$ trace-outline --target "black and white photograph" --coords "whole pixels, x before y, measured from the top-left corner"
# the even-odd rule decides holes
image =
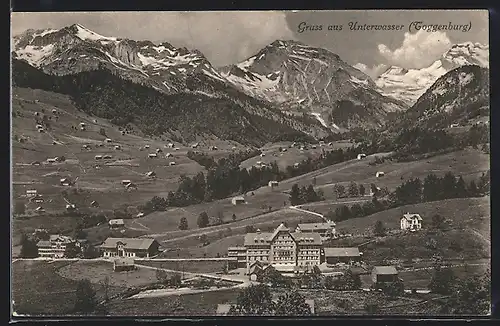
[[[338,316],[491,316],[490,110],[489,23],[488,10],[367,10],[291,11],[219,11],[11,12],[11,216],[11,317],[104,316],[152,317],[243,316],[333,317]]]

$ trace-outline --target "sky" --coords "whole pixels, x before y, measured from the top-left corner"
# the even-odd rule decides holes
[[[431,11],[401,10],[395,11],[369,10],[361,11],[248,11],[232,12],[228,11],[210,12],[103,12],[13,13],[11,22],[12,34],[16,35],[28,29],[60,28],[78,23],[102,35],[157,42],[167,41],[173,45],[200,50],[214,66],[222,66],[240,62],[256,53],[262,48],[276,40],[297,40],[309,45],[325,48],[337,54],[345,61],[373,77],[379,74],[386,66],[397,65],[408,69],[427,67],[454,44],[468,41],[488,44],[488,12],[467,10],[435,10]],[[439,24],[470,25],[470,31],[440,31],[408,30],[408,26],[415,21],[420,21],[424,24]],[[348,28],[350,23],[367,24],[403,25],[403,29],[396,31],[353,31]],[[328,30],[329,25],[342,25],[342,30]],[[300,26],[307,25],[312,28],[300,32]],[[323,30],[317,30],[320,24]]]

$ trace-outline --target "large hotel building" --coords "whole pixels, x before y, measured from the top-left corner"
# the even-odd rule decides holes
[[[314,266],[321,264],[324,261],[322,243],[322,234],[318,232],[301,232],[305,225],[300,225],[297,229],[293,230],[281,224],[272,232],[264,232],[246,233],[243,247],[234,247],[228,248],[228,257],[236,257],[237,261],[238,267],[245,267],[248,273],[252,265],[257,261],[265,265],[271,265],[277,270],[283,272],[296,272],[309,270]],[[325,228],[329,228],[331,233],[335,234],[334,223],[325,223]]]

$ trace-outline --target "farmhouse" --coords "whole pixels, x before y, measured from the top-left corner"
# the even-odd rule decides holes
[[[210,146],[210,148],[208,149],[213,150],[217,150],[219,149],[215,146]]]
[[[114,148],[116,150],[120,150],[121,148],[121,146],[119,145],[115,145]]]
[[[407,213],[403,215],[400,219],[400,224],[401,230],[406,230],[413,231],[420,230],[422,227],[422,217],[418,214],[410,214],[408,211]]]
[[[358,154],[357,157],[358,160],[363,160],[361,159],[366,158],[366,154]]]
[[[121,180],[121,184],[125,186],[133,182],[130,181],[132,180]]]
[[[329,221],[325,223],[299,223],[295,231],[295,232],[312,233],[312,232],[317,233],[323,238],[328,238],[334,236],[336,233],[335,225],[336,225],[334,221]]]
[[[380,172],[376,172],[376,178],[382,177],[386,174],[384,172],[378,171]]]
[[[44,129],[38,129],[39,134],[40,133],[44,133]]]
[[[247,273],[251,265],[255,261],[260,261],[267,264],[271,264],[277,270],[283,272],[296,272],[306,270],[320,264],[320,260],[322,243],[320,235],[316,233],[293,232],[282,223],[277,227],[273,233],[266,232],[246,233],[243,247],[247,248]]]
[[[156,177],[156,173],[154,171],[150,171],[146,173],[147,178],[148,177],[152,177],[150,178]]]
[[[113,262],[113,271],[117,272],[128,271],[134,270],[135,268],[134,260],[129,258],[115,258]]]
[[[159,243],[155,239],[149,238],[107,238],[103,244],[99,246],[101,250],[103,257],[146,257],[148,258],[154,256],[158,253],[159,247]]]
[[[168,148],[174,148],[174,144],[173,143],[169,143],[165,146]]]
[[[133,183],[129,183],[125,185],[126,189],[137,189],[137,185]]]
[[[158,148],[156,149],[156,153],[158,153],[162,152],[162,149]]]
[[[331,265],[341,263],[350,264],[359,261],[361,258],[361,254],[356,246],[351,248],[324,248],[325,259],[327,264]]]
[[[279,185],[278,181],[269,181],[268,186],[272,188],[277,187]]]
[[[246,202],[244,198],[245,197],[239,196],[232,198],[232,200],[231,201],[233,205],[245,204]]]
[[[45,161],[47,161],[47,163],[56,163],[56,159],[54,158],[49,158]]]
[[[372,282],[375,284],[380,282],[384,283],[389,282],[393,282],[398,280],[398,272],[394,266],[375,266],[372,271]]]
[[[200,145],[197,143],[193,144],[192,143],[191,148],[196,148]]]
[[[117,228],[124,227],[124,220],[122,219],[110,219],[108,223],[110,229],[112,229]]]
[[[52,258],[60,258],[64,257],[67,247],[71,246],[75,246],[75,241],[71,237],[59,235],[50,235],[49,240],[42,240],[37,243],[38,253],[39,257]]]
[[[31,197],[35,197],[37,194],[37,190],[33,189],[29,189],[31,190],[26,190],[26,197],[30,198]]]
[[[61,178],[60,180],[60,184],[63,186],[69,186],[71,185],[71,181],[67,178]]]
[[[76,210],[76,206],[73,204],[66,204],[66,210],[68,211],[72,211]]]
[[[52,113],[55,114],[57,113],[57,110],[56,109],[52,109]]]
[[[298,168],[300,164],[298,163],[294,163],[293,167],[294,165],[294,168]]]
[[[44,201],[43,196],[40,194],[38,194],[32,197],[31,196],[29,202],[39,203],[43,203]]]
[[[36,208],[35,211],[36,213],[41,214],[45,213],[45,209],[42,207],[40,206]]]
[[[105,141],[106,143],[110,143],[113,141],[109,138],[106,138]]]
[[[150,145],[145,145],[144,147],[145,149],[149,149],[150,147]]]
[[[165,156],[167,158],[172,157],[174,156],[170,153],[167,153]]]
[[[231,258],[236,258],[236,268],[242,268],[246,267],[247,248],[245,247],[229,247],[228,250],[228,257]]]
[[[146,215],[142,212],[140,212],[135,216],[138,218],[144,217]]]
[[[176,164],[176,163],[172,161],[173,162],[169,162],[169,166],[175,166]]]
[[[261,157],[265,157],[266,154],[265,153],[261,153],[260,156]]]
[[[155,153],[152,153],[148,154],[148,157],[151,158],[156,158],[157,156],[157,154]]]
[[[36,129],[43,129],[43,126],[39,124],[37,124],[36,127]]]

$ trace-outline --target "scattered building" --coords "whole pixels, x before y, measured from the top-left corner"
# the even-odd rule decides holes
[[[132,180],[121,180],[121,184],[125,186],[133,182],[130,181]]]
[[[336,230],[335,226],[336,226],[335,222],[331,221],[329,221],[325,223],[299,223],[296,228],[295,232],[310,233],[317,233],[323,238],[330,238],[336,235]]]
[[[279,182],[277,181],[269,181],[268,186],[272,188],[278,187],[279,186]]]
[[[418,214],[410,214],[408,211],[407,213],[403,215],[400,219],[400,224],[401,230],[405,230],[414,231],[420,230],[422,227],[422,217]]]
[[[49,158],[45,161],[47,161],[47,163],[56,163],[57,162],[55,158]]]
[[[238,196],[233,198],[232,199],[231,201],[233,205],[237,205],[244,204],[246,203],[245,198],[242,196]]]
[[[385,176],[385,173],[380,171],[376,173],[376,178],[382,177]]]
[[[398,280],[398,273],[397,269],[393,266],[375,266],[372,271],[372,281],[375,285],[376,284],[380,282],[384,283],[389,282],[393,282]]]
[[[40,206],[36,208],[35,211],[36,213],[41,214],[45,213],[45,209],[42,207]]]
[[[105,141],[106,143],[110,143],[113,141],[109,138],[106,138]]]
[[[37,194],[37,190],[33,189],[29,189],[31,190],[26,190],[26,197],[28,197],[28,198],[37,196],[38,192]]]
[[[119,145],[115,145],[114,148],[116,150],[121,150],[121,146]]]
[[[150,171],[146,173],[146,176],[152,178],[156,177],[156,173],[154,171]]]
[[[149,149],[150,147],[150,145],[145,145],[144,147],[145,149]]]
[[[137,189],[137,185],[133,183],[129,183],[125,185],[126,189],[131,189],[129,190],[133,189]]]
[[[149,156],[147,157],[152,158],[157,158],[157,154],[155,153],[151,153],[147,155]]]
[[[64,257],[66,250],[68,246],[75,246],[75,241],[71,237],[59,235],[50,235],[49,241],[42,240],[37,243],[38,253],[40,257],[49,258],[60,258]]]
[[[135,216],[138,218],[144,217],[146,215],[142,212],[140,212]]]
[[[330,265],[339,264],[337,263],[351,264],[355,262],[359,262],[361,259],[361,254],[356,246],[349,248],[324,248],[324,252],[325,258],[326,263]]]
[[[70,186],[71,184],[71,180],[70,182],[69,178],[61,178],[60,181],[60,185],[65,186]]]
[[[162,149],[158,148],[156,149],[156,153],[160,153],[163,152]]]
[[[44,201],[43,196],[41,194],[37,194],[37,195],[30,197],[29,201],[31,202],[38,203],[43,203]]]
[[[261,153],[260,156],[260,157],[264,157],[267,155],[265,153]]]
[[[118,272],[127,271],[131,271],[135,269],[135,264],[133,259],[129,258],[115,258],[113,262],[113,271]]]
[[[39,161],[34,161],[30,164],[33,166],[40,166],[41,164],[41,162]]]
[[[196,148],[200,145],[197,143],[193,144],[192,143],[191,148]]]
[[[174,161],[170,162],[169,161],[169,166],[175,166],[176,164],[176,162],[172,162]]]
[[[111,229],[124,227],[125,225],[124,220],[122,219],[112,219],[108,221],[109,228]]]
[[[170,153],[168,153],[164,156],[167,158],[173,157],[174,156]]]
[[[366,158],[366,154],[358,154],[357,157],[358,160],[362,160],[362,159]]]
[[[113,158],[112,155],[107,154],[107,155],[102,156],[103,159],[112,159]]]
[[[155,239],[149,238],[107,238],[103,244],[99,246],[103,257],[144,257],[149,258],[154,256],[158,254],[160,245]]]
[[[91,207],[95,207],[95,208],[99,207],[99,203],[98,202],[94,200],[94,202],[93,200],[90,204]]]
[[[165,146],[168,148],[174,148],[174,144],[173,143],[169,143]]]
[[[301,165],[298,163],[294,163],[293,167],[294,165],[294,168],[297,168]]]
[[[68,211],[72,211],[76,210],[76,206],[73,204],[66,204],[66,210]]]

